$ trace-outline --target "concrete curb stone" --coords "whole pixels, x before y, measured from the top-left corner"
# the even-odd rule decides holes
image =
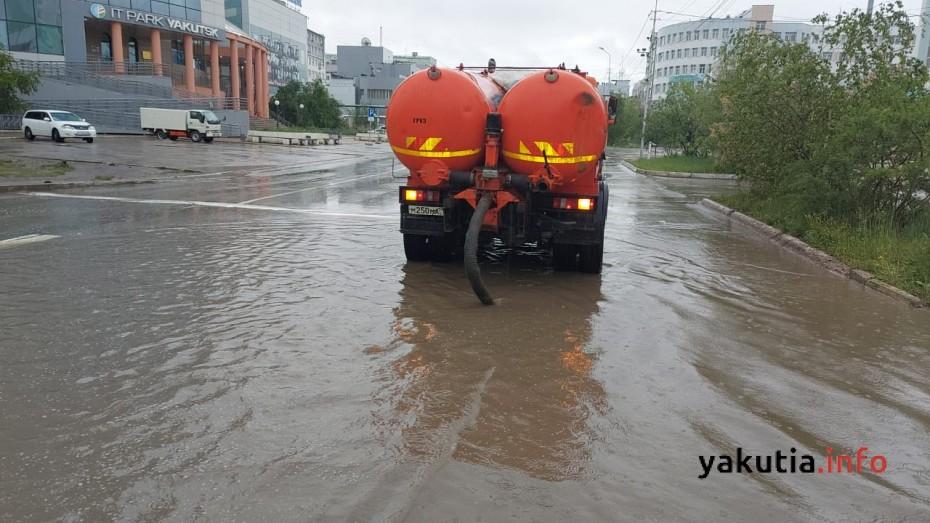
[[[914,307],[919,308],[929,306],[919,298],[876,278],[869,272],[851,267],[825,252],[813,247],[799,239],[744,214],[733,210],[713,200],[705,198],[700,202],[703,207],[718,213],[749,227],[763,234],[770,240],[801,255],[824,268],[839,275],[846,277],[882,294],[908,303]]]
[[[734,174],[714,173],[698,173],[682,172],[660,171],[645,170],[637,167],[630,162],[625,160],[621,160],[621,164],[633,171],[647,176],[673,178],[687,178],[713,180],[738,180],[738,176]]]
[[[158,180],[124,180],[120,181],[100,182],[72,182],[39,184],[13,185],[0,185],[0,193],[9,192],[34,191],[46,191],[64,189],[91,187],[97,187],[129,185],[157,183]]]

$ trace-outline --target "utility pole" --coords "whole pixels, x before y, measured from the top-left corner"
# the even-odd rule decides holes
[[[612,93],[610,91],[611,87],[611,78],[612,74],[611,67],[611,61],[612,61],[610,53],[603,47],[599,47],[599,49],[607,54],[608,58],[607,82],[608,88],[608,95]]]
[[[647,99],[643,111],[643,115],[641,137],[640,156],[641,160],[644,156],[645,142],[646,122],[653,95],[656,64],[656,55],[655,51],[657,46],[656,35],[656,23],[658,0],[655,0],[655,7],[652,13],[652,30],[650,34],[648,50],[646,54],[647,58],[648,72],[648,88]]]
[[[874,0],[869,0],[868,3],[867,9],[867,13],[870,17],[872,15],[874,7]]]

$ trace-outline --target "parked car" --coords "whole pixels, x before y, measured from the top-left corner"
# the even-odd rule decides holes
[[[51,110],[30,110],[25,113],[22,119],[21,129],[26,139],[32,141],[38,136],[46,136],[57,142],[62,142],[67,138],[80,138],[89,143],[93,142],[96,135],[95,127],[82,118],[70,112]]]

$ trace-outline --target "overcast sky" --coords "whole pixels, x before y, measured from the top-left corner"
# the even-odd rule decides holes
[[[653,5],[653,0],[623,1],[596,0],[578,1],[535,0],[531,2],[475,0],[464,2],[442,2],[419,0],[352,0],[336,1],[303,0],[303,11],[309,18],[310,28],[325,35],[327,53],[336,53],[336,45],[358,45],[363,37],[368,36],[376,46],[379,41],[379,26],[383,26],[383,45],[397,54],[407,54],[414,51],[437,58],[440,65],[483,65],[493,56],[499,65],[537,66],[565,62],[570,68],[576,64],[600,78],[606,77],[608,56],[597,47],[604,47],[611,55],[613,78],[623,66],[624,77],[636,80],[643,77],[645,62],[634,50],[645,46],[650,27],[646,23]],[[736,15],[753,5],[753,0],[659,0],[659,26],[700,17]],[[833,14],[856,7],[866,8],[867,1],[813,0],[780,0],[775,2],[775,20],[807,20],[824,11]],[[905,0],[906,11],[916,15],[920,11],[921,0]]]

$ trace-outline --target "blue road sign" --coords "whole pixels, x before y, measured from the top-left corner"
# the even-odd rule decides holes
[[[369,107],[368,110],[368,117],[372,117],[372,118],[376,116],[376,109],[372,107]]]

